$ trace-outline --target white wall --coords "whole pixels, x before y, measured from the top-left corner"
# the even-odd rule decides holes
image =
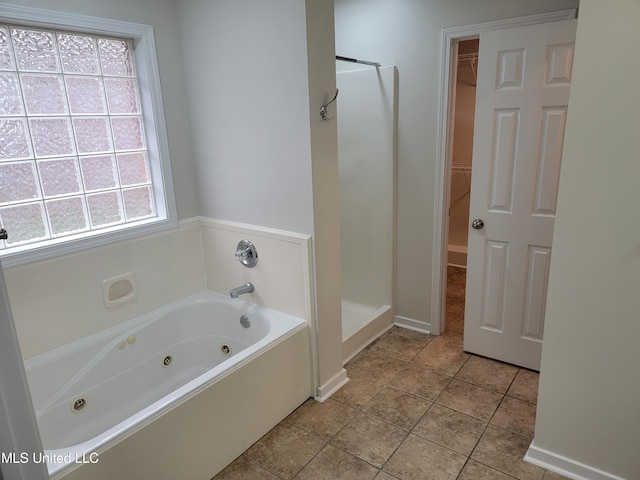
[[[195,177],[191,153],[183,71],[180,54],[176,10],[174,0],[60,0],[53,2],[46,0],[9,0],[7,3],[114,19],[152,25],[154,29],[162,89],[176,200],[179,220],[197,215],[197,198],[194,187]]]
[[[435,183],[437,143],[438,101],[442,28],[473,24],[488,21],[577,7],[579,0],[472,0],[449,2],[433,0],[335,0],[336,34],[336,53],[343,56],[367,59],[397,65],[399,76],[398,169],[397,173],[398,191],[396,281],[396,315],[431,324],[430,316],[434,201],[433,195]]]
[[[640,70],[636,50],[640,37],[640,4],[635,0],[617,0],[608,2],[581,0],[571,89],[550,272],[540,384],[534,446],[530,454],[561,466],[576,467],[576,463],[586,464],[585,478],[640,478],[640,459],[638,452],[640,389],[640,350],[638,343],[640,336],[640,224],[637,220],[640,201],[640,138],[638,128]],[[595,470],[606,472],[607,476],[597,476]]]
[[[341,257],[340,252],[339,193],[337,142],[337,122],[322,120],[319,111],[320,106],[332,98],[336,90],[334,35],[334,14],[333,1],[306,0],[306,28],[309,96],[310,130],[311,136],[314,243],[315,298],[317,317],[317,329],[319,381],[318,398],[322,401],[346,381],[346,372],[342,367],[341,283],[340,279]]]
[[[313,234],[313,212],[309,118],[309,99],[306,40],[305,2],[290,0],[259,2],[252,0],[178,0],[183,61],[185,65],[192,143],[197,172],[197,186],[200,214],[207,217],[264,226],[309,234]]]
[[[321,340],[320,381],[328,380],[341,371],[339,226],[337,184],[337,136],[335,122],[322,122],[316,110],[335,90],[332,2],[309,2],[308,6],[295,0],[260,1],[136,0],[62,0],[53,7],[65,11],[152,24],[155,32],[179,218],[184,219],[198,214],[312,235],[314,260],[313,270],[318,333]],[[140,291],[156,292],[161,277],[149,279],[147,273],[158,274],[165,253],[152,242],[147,248],[144,242],[133,248],[119,245],[28,266],[7,273],[18,328],[26,357],[94,331],[104,325],[98,281],[123,272],[131,261]],[[121,320],[143,309],[154,308],[157,297],[152,293],[108,316]],[[33,318],[39,305],[54,306],[48,318],[56,318],[56,322]],[[183,296],[194,284],[168,278],[177,284],[174,296]],[[23,5],[52,9],[48,0],[18,0]],[[31,301],[35,283],[42,291],[39,302]],[[185,76],[192,95],[188,115]],[[79,319],[81,315],[95,317],[98,326]],[[193,280],[202,283],[202,263]],[[199,250],[199,245],[189,250],[187,257]],[[82,271],[83,265],[91,265],[91,270]],[[32,279],[47,278],[47,284]],[[190,158],[193,144],[195,162]],[[143,254],[136,259],[135,248]]]
[[[324,385],[336,375],[343,375],[341,362],[340,277],[337,153],[336,122],[323,122],[318,114],[320,105],[329,100],[335,89],[333,14],[333,2],[278,0],[266,2],[254,0],[177,0],[180,28],[188,91],[191,133],[197,176],[199,211],[202,216],[312,235],[314,289],[319,355],[319,384]]]
[[[199,255],[200,244],[197,232],[188,240],[189,233],[182,229],[58,258],[7,269],[5,273],[19,338],[24,356],[28,357],[106,327],[111,323],[120,321],[158,306],[169,299],[176,299],[202,288],[204,283],[203,265],[194,262],[193,254]],[[182,64],[180,60],[176,8],[173,0],[117,0],[106,2],[99,0],[60,0],[53,5],[47,0],[15,0],[16,4],[148,24],[154,27],[178,215],[182,219],[197,215],[197,199],[194,188],[195,176],[191,154]],[[130,271],[134,272],[137,281],[138,297],[134,302],[107,312],[102,303],[101,280]],[[181,252],[175,250],[184,240],[194,245],[182,259],[177,259]],[[179,278],[179,282],[173,289],[171,284]]]

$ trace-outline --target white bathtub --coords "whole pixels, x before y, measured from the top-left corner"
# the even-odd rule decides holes
[[[26,361],[25,366],[50,475],[59,478],[72,470],[69,478],[179,478],[208,479],[310,395],[310,377],[307,323],[302,319],[212,292],[206,291]],[[268,421],[258,421],[259,428],[234,428],[247,434],[216,439],[216,432],[230,421],[245,422],[253,416],[253,409],[268,403],[272,385],[284,391],[274,396],[278,403]],[[225,379],[237,373],[250,377],[260,375],[256,385]],[[282,368],[291,362],[302,363],[303,369],[295,367],[282,386]],[[193,409],[203,401],[191,401],[202,394],[211,398],[200,411]],[[168,432],[161,432],[164,415],[172,416]],[[241,397],[258,395],[259,403],[242,401]],[[185,465],[176,467],[177,459],[183,457]],[[295,344],[278,346],[285,341],[295,339]],[[226,407],[215,407],[219,401],[227,402]],[[221,391],[216,391],[216,384],[225,383]],[[261,360],[273,357],[271,366]],[[215,437],[209,443],[199,438]],[[192,465],[197,456],[197,469]],[[163,450],[167,465],[161,458]]]

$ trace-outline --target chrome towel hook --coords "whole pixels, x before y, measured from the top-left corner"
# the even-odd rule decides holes
[[[328,106],[336,101],[339,91],[337,88],[334,97],[329,102],[325,104],[320,107],[320,114],[322,118],[322,120],[327,121],[334,119],[335,117],[336,116],[328,118],[327,108]]]

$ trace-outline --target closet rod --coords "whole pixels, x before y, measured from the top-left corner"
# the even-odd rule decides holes
[[[461,61],[468,61],[471,68],[475,81],[474,86],[477,86],[477,71],[475,66],[478,62],[478,53],[469,53],[467,54],[459,54],[457,58],[457,63],[459,66]]]
[[[347,57],[340,56],[336,56],[336,60],[362,64],[369,65],[377,67],[381,67],[380,63],[363,60]]]
[[[478,53],[468,53],[466,54],[459,54],[457,58],[458,62],[458,64],[462,61],[477,62],[478,60]]]

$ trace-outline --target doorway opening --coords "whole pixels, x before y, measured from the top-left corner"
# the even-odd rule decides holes
[[[449,189],[449,211],[446,280],[446,311],[443,332],[463,332],[466,282],[467,250],[471,180],[476,91],[479,43],[479,38],[456,41],[456,67],[454,71],[455,78],[452,91],[452,146]]]
[[[507,26],[479,32],[480,44],[473,147],[473,176],[470,194],[466,288],[464,303],[463,347],[465,351],[535,370],[540,368],[547,285],[564,130],[568,103],[576,20],[557,18],[542,22],[512,22]],[[448,209],[452,174],[447,169],[453,164],[456,75],[459,42],[470,36],[449,36],[448,70],[443,69],[444,113],[446,135],[442,136],[445,190],[443,204],[444,228],[448,228]],[[443,231],[441,282],[439,289],[446,289],[448,231]],[[439,325],[445,330],[448,311],[440,306]]]
[[[436,171],[436,180],[434,202],[433,248],[432,252],[431,317],[429,324],[429,332],[436,335],[443,333],[446,325],[446,299],[449,241],[448,237],[450,194],[452,172],[453,128],[458,48],[460,43],[468,40],[477,39],[485,32],[571,19],[576,17],[576,9],[572,9],[464,26],[447,28],[442,31],[441,77],[439,103],[438,141]],[[476,179],[479,170],[476,165]],[[470,292],[465,292],[466,299]],[[467,222],[467,233],[469,227]]]

